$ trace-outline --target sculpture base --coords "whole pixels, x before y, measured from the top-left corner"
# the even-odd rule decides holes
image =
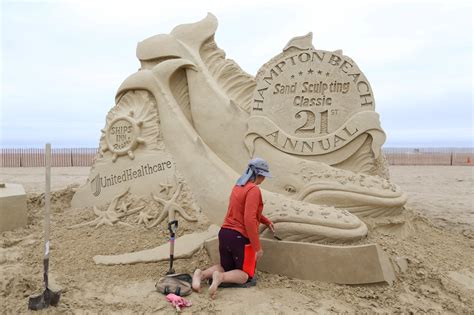
[[[374,244],[355,246],[332,246],[309,243],[270,240],[261,238],[261,244],[264,249],[264,255],[257,265],[258,270],[306,280],[315,280],[340,284],[363,284],[385,282],[391,285],[395,279],[393,268],[387,256],[379,246]],[[206,241],[205,245],[213,263],[219,263],[218,239],[214,238]]]

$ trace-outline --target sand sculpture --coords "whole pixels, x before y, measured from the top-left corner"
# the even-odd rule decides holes
[[[246,73],[217,46],[214,39],[218,20],[210,13],[206,18],[196,23],[177,26],[171,33],[153,36],[139,43],[136,51],[142,67],[122,83],[116,95],[116,104],[109,112],[100,142],[101,149],[93,167],[88,182],[74,195],[73,206],[105,205],[124,189],[135,195],[148,195],[167,189],[179,190],[182,183],[188,186],[200,207],[212,223],[220,225],[225,213],[229,194],[240,172],[251,157],[258,156],[269,161],[274,178],[265,182],[262,188],[266,215],[275,223],[276,233],[283,241],[276,248],[296,246],[294,242],[320,242],[345,244],[348,252],[355,249],[348,244],[367,236],[367,225],[360,219],[396,215],[402,211],[407,197],[396,184],[390,183],[388,169],[381,148],[385,140],[375,108],[375,100],[369,82],[353,60],[343,54],[341,50],[332,52],[314,49],[311,34],[291,39],[281,53],[262,66],[255,78]],[[177,210],[186,219],[193,219],[173,201],[166,202],[153,197],[167,207],[152,225],[156,225],[167,216],[172,217]],[[272,272],[285,269],[283,259],[272,261]],[[129,263],[131,259],[117,259],[117,263]],[[376,257],[384,254],[378,249],[372,251]],[[262,229],[262,237],[270,237],[269,232]],[[145,213],[141,220],[151,220]]]

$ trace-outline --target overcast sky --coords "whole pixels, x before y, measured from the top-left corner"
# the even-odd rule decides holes
[[[219,25],[216,36],[216,43],[248,73],[255,75],[259,67],[281,51],[290,38],[312,31],[314,48],[326,50],[341,49],[358,64],[372,85],[376,102],[376,111],[380,113],[383,128],[387,134],[386,147],[403,146],[458,146],[473,147],[472,62],[472,1],[417,1],[290,1],[182,1],[15,1],[1,0],[1,130],[0,138],[2,147],[41,147],[46,142],[52,142],[54,147],[97,147],[107,112],[114,104],[114,95],[123,80],[140,67],[135,52],[137,42],[157,34],[170,32],[175,25],[199,21],[210,11],[219,19]]]

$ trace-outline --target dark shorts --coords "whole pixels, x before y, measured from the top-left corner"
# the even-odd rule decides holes
[[[221,228],[219,235],[219,243],[220,263],[224,270],[227,271],[238,269],[242,270],[247,273],[251,277],[253,277],[255,269],[255,250],[254,252],[248,238],[244,237],[240,232],[231,229]]]

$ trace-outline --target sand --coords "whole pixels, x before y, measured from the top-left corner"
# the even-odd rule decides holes
[[[372,230],[365,242],[378,242],[395,263],[397,279],[393,286],[382,284],[348,286],[286,278],[282,276],[258,272],[258,285],[252,289],[219,289],[217,300],[210,300],[205,293],[208,285],[204,285],[204,293],[189,295],[193,305],[182,313],[248,313],[271,314],[306,313],[402,313],[469,314],[474,308],[474,247],[473,168],[458,166],[399,166],[390,168],[393,181],[410,194],[405,214],[399,217],[367,221]],[[133,227],[117,226],[88,227],[68,229],[71,225],[92,220],[95,216],[91,209],[71,209],[70,202],[77,184],[85,182],[89,168],[52,168],[52,221],[50,275],[53,287],[61,288],[63,292],[59,306],[50,310],[54,313],[94,314],[99,313],[173,313],[173,309],[163,296],[154,290],[154,282],[169,269],[167,262],[118,266],[96,266],[91,258],[95,255],[116,254],[155,247],[166,242],[168,237],[164,224],[148,230],[135,224],[132,216],[126,219]],[[44,170],[40,168],[3,168],[1,172],[0,181],[23,184],[28,194],[28,227],[0,234],[0,304],[4,313],[27,313],[28,296],[42,291],[42,250],[43,246],[42,219],[42,194],[44,187]],[[207,229],[208,223],[202,214],[193,212],[194,206],[187,200],[181,200],[190,214],[195,214],[201,219],[196,223],[186,223],[181,219],[177,236]],[[196,267],[204,267],[210,262],[206,252],[201,250],[191,258],[175,261],[175,270],[191,273]]]

